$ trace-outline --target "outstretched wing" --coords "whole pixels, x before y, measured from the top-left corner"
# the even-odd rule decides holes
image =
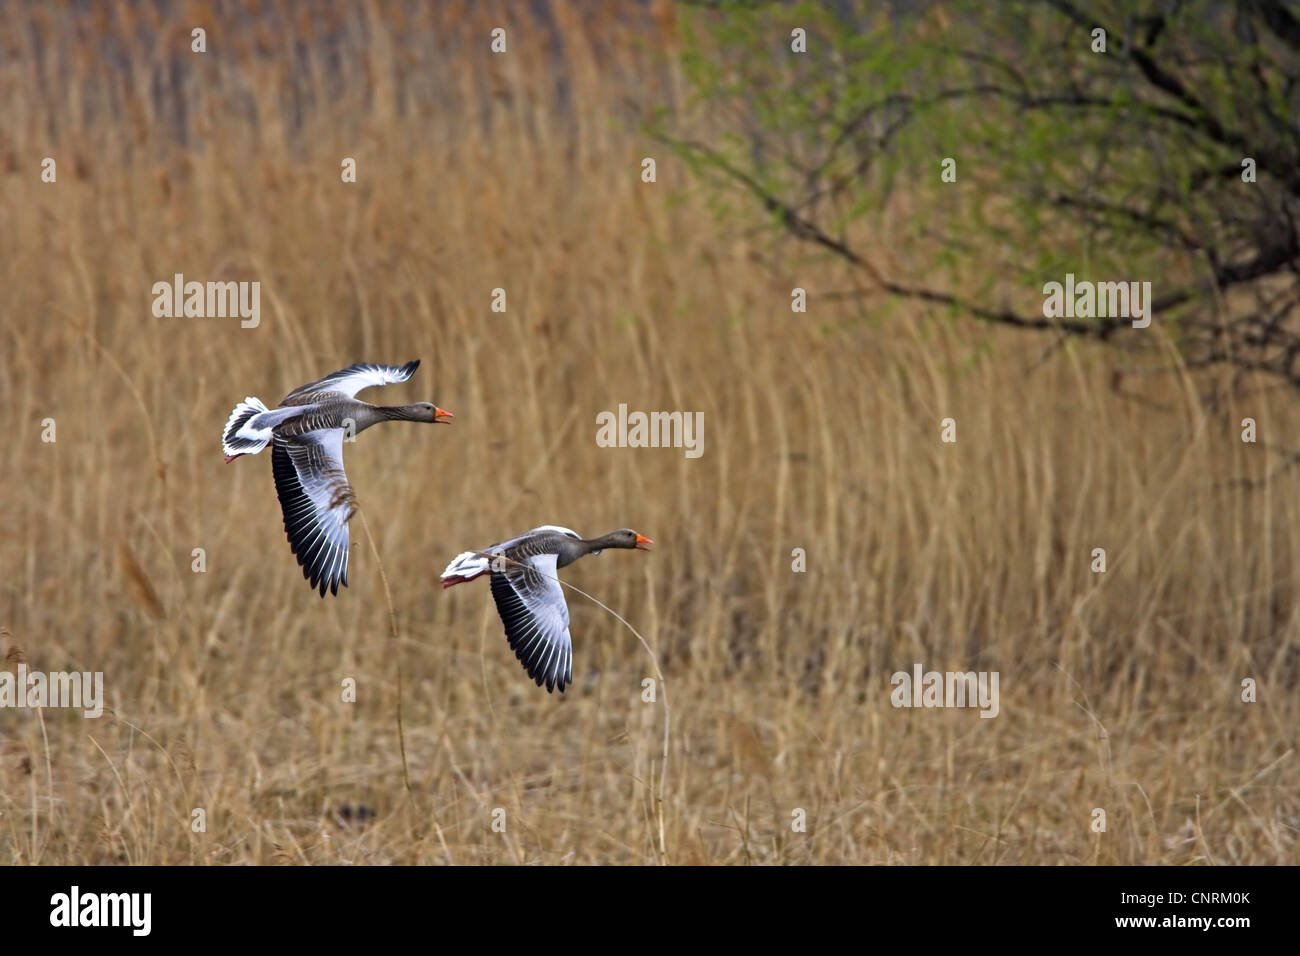
[[[339,583],[346,587],[349,555],[349,533],[347,523],[354,510],[354,496],[344,472],[342,461],[343,429],[318,429],[289,440],[276,437],[274,441],[272,461],[277,493],[282,509],[287,538],[305,576],[324,598],[327,587],[332,594],[337,594]]]
[[[371,363],[358,363],[330,374],[317,381],[303,385],[293,390],[280,402],[280,406],[307,404],[319,400],[322,394],[340,394],[352,399],[360,391],[366,388],[404,382],[410,379],[420,364],[418,358],[401,366],[384,365]]]
[[[505,571],[494,571],[491,576],[491,589],[511,647],[529,675],[540,687],[544,682],[549,693],[557,687],[562,693],[567,683],[572,684],[572,649],[569,628],[569,614],[561,587],[556,577],[557,554],[534,555],[518,563],[510,563]]]

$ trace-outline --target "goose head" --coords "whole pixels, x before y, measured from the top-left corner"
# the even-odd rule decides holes
[[[407,406],[413,420],[436,423],[450,423],[454,416],[451,412],[444,410],[429,402],[422,402]]]
[[[647,551],[651,550],[652,540],[631,529],[620,529],[603,536],[597,540],[598,547],[593,550],[591,554],[598,554],[605,548],[633,549]]]

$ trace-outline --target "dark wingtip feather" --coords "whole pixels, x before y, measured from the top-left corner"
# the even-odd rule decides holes
[[[491,590],[504,626],[505,636],[516,658],[522,665],[527,675],[539,687],[546,687],[548,693],[553,693],[557,684],[562,694],[565,686],[565,675],[559,660],[552,660],[548,653],[547,642],[536,640],[531,632],[526,629],[531,619],[519,598],[503,574],[495,571],[491,577]]]
[[[325,597],[327,590],[336,595],[338,582],[346,586],[346,563],[340,568],[323,560],[325,549],[324,542],[315,543],[309,547],[302,544],[303,525],[299,522],[290,527],[290,519],[285,517],[286,538],[305,579],[313,590],[318,591],[321,598]],[[277,492],[283,510],[297,508],[307,500],[290,459],[282,444],[277,440],[273,448],[272,466]]]

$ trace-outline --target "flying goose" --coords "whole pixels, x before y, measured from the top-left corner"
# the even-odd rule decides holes
[[[257,454],[271,443],[273,472],[289,544],[313,589],[337,595],[339,583],[346,587],[349,552],[348,522],[354,511],[354,496],[343,468],[342,443],[373,425],[388,420],[448,423],[453,415],[427,402],[395,406],[375,406],[354,398],[364,388],[406,382],[420,365],[417,359],[400,366],[359,363],[331,374],[319,380],[292,390],[273,411],[253,396],[236,405],[223,431],[222,447],[228,463],[243,455]]]
[[[490,572],[491,591],[512,650],[539,687],[545,682],[548,693],[572,683],[572,652],[567,604],[556,571],[583,556],[609,548],[648,550],[652,540],[629,529],[616,530],[597,538],[583,539],[573,530],[557,526],[545,525],[480,551],[468,551],[457,555],[440,575],[444,589],[476,578]]]

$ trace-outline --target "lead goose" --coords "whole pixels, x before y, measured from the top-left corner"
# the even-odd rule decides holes
[[[616,530],[595,539],[583,539],[575,532],[564,527],[546,525],[480,551],[466,551],[455,557],[440,576],[444,589],[491,572],[490,588],[512,650],[539,687],[545,682],[548,693],[572,683],[572,652],[567,605],[556,572],[587,554],[598,554],[606,548],[649,550],[652,540],[629,529]]]
[[[342,441],[382,421],[449,422],[453,415],[428,402],[394,406],[375,406],[354,398],[362,389],[408,381],[419,366],[419,359],[399,366],[358,363],[291,391],[272,411],[257,398],[249,396],[235,407],[223,431],[222,447],[228,463],[243,455],[257,454],[271,443],[273,472],[289,544],[313,589],[337,595],[339,583],[346,587],[350,537],[347,524],[355,511],[355,499],[342,465]]]

